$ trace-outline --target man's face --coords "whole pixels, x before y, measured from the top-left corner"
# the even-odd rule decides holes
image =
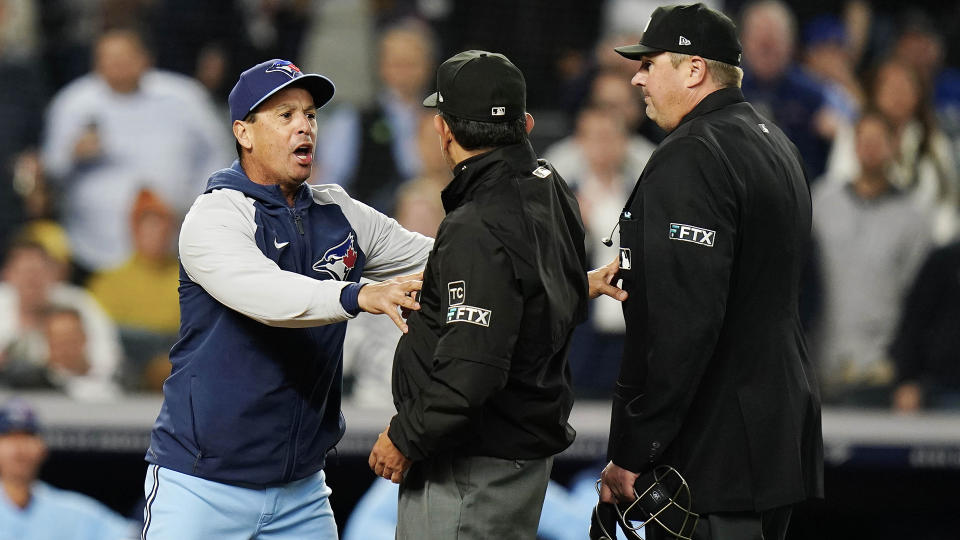
[[[751,11],[744,21],[741,37],[743,46],[743,58],[749,69],[758,78],[763,81],[768,81],[777,79],[786,71],[790,64],[793,51],[792,31],[787,21],[774,10],[761,7]]]
[[[86,335],[80,318],[75,313],[62,312],[50,315],[45,322],[44,331],[48,346],[48,366],[74,375],[84,375],[89,372],[90,366],[86,356]]]
[[[311,176],[317,130],[316,109],[311,94],[303,88],[289,87],[276,93],[257,108],[255,121],[245,123],[252,147],[252,151],[244,167],[260,176],[259,180],[280,184],[299,185]]]
[[[29,433],[16,432],[0,435],[0,477],[5,481],[24,483],[29,483],[35,480],[40,467],[47,455],[47,449],[45,444],[39,436]]]
[[[862,171],[867,174],[882,176],[893,159],[896,150],[895,143],[895,137],[891,129],[879,118],[875,116],[868,116],[861,120],[857,127],[855,149]]]
[[[599,107],[612,109],[623,119],[628,129],[632,129],[639,125],[642,119],[642,114],[635,91],[618,75],[610,74],[599,75],[593,82],[590,98],[591,104]]]
[[[425,38],[413,32],[397,31],[384,37],[381,44],[379,69],[381,78],[387,87],[398,94],[401,98],[408,99],[420,96],[429,81],[432,73],[429,49]]]
[[[686,89],[683,75],[689,61],[685,61],[675,68],[671,62],[670,55],[665,52],[653,55],[644,55],[640,61],[640,67],[630,82],[635,86],[640,87],[643,92],[647,116],[663,129],[669,131],[675,128],[686,113],[681,106],[681,99]]]
[[[8,261],[3,270],[3,279],[17,291],[22,307],[32,311],[40,308],[47,302],[50,289],[55,283],[54,273],[52,269],[53,263],[47,255],[39,248],[21,247],[9,255]]]
[[[96,47],[94,62],[97,73],[106,81],[113,91],[120,93],[129,93],[138,89],[140,79],[149,66],[149,57],[140,44],[133,36],[120,32],[116,32],[103,37]]]

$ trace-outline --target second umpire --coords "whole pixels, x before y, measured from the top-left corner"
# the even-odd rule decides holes
[[[623,306],[628,336],[613,404],[609,450],[611,461],[603,472],[603,500],[632,501],[637,476],[663,464],[676,467],[689,483],[694,511],[702,514],[693,539],[784,539],[794,502],[822,495],[822,447],[819,397],[798,315],[799,280],[810,241],[811,201],[799,153],[781,130],[757,113],[740,92],[740,47],[732,20],[718,12],[700,4],[656,8],[638,45],[616,48],[621,55],[640,62],[632,83],[643,90],[648,116],[669,133],[647,164],[620,217],[620,277],[629,296]],[[647,540],[661,539],[662,531],[649,529]]]
[[[576,201],[563,180],[547,162],[538,159],[526,137],[534,121],[525,111],[525,83],[521,72],[501,54],[468,50],[449,59],[438,68],[438,91],[423,102],[439,111],[434,120],[443,156],[455,175],[441,195],[446,213],[425,271],[419,311],[408,318],[410,332],[400,340],[394,361],[393,392],[397,413],[370,453],[370,465],[378,475],[400,482],[398,539],[451,538],[470,539],[535,538],[553,457],[573,441],[575,432],[567,422],[573,400],[566,356],[572,329],[585,318],[588,289],[584,248],[584,231]]]

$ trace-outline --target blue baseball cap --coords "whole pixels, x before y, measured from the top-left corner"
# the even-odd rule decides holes
[[[7,402],[0,410],[0,435],[12,433],[27,433],[34,434],[38,433],[40,428],[36,414],[33,409],[27,402],[21,399],[14,398]]]
[[[314,99],[315,107],[320,108],[334,96],[335,86],[331,80],[319,74],[305,74],[292,62],[279,59],[272,59],[256,65],[244,71],[230,93],[228,99],[231,117],[231,121],[242,120],[259,105],[281,89],[294,85],[304,88],[310,92]]]

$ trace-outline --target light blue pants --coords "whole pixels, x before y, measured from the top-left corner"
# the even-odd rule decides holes
[[[146,502],[141,540],[292,540],[297,539],[336,540],[338,536],[337,527],[329,501],[330,489],[325,483],[324,471],[320,471],[309,477],[283,485],[258,489],[245,488],[198,478],[151,464],[148,468],[144,486]]]

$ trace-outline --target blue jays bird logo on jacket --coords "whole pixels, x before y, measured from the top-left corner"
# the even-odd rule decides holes
[[[327,250],[321,258],[312,265],[313,270],[319,272],[329,275],[332,279],[344,281],[354,267],[357,261],[358,253],[354,245],[354,237],[351,232],[341,243]]]

